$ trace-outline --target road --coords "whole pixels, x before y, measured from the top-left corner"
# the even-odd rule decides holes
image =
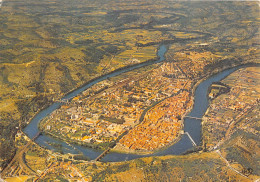
[[[229,168],[240,175],[246,178],[249,178],[243,174],[232,167],[226,158],[224,158],[219,150],[215,150],[215,151],[226,163],[228,168]]]
[[[23,171],[29,175],[34,175],[37,173],[34,171],[24,162],[23,157],[25,152],[27,152],[34,142],[34,141],[40,134],[40,132],[38,132],[33,138],[32,140],[28,141],[26,145],[22,146],[17,152],[11,161],[7,166],[7,167],[2,170],[0,174],[0,175],[2,178],[6,176],[12,175],[16,175],[13,173],[17,173],[17,172],[22,170]],[[21,169],[18,169],[19,168]]]

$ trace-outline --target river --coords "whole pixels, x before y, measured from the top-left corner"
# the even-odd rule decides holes
[[[210,77],[204,81],[200,83],[196,89],[194,99],[195,97],[194,104],[192,111],[187,115],[190,116],[200,118],[204,115],[209,105],[207,97],[207,91],[210,85],[214,82],[220,81],[221,80],[239,68],[238,67],[229,69],[223,71]],[[101,161],[108,161],[113,162],[129,160],[149,156],[160,156],[172,154],[179,155],[193,148],[193,146],[190,140],[187,135],[182,135],[181,139],[176,143],[166,149],[152,154],[146,155],[125,154],[121,153],[112,152],[106,155]],[[56,143],[62,145],[62,152],[65,153],[77,154],[82,153],[91,159],[94,159],[99,156],[102,152],[101,150],[95,150],[91,148],[80,146],[76,144],[70,144],[51,137],[44,134],[42,134],[34,141],[39,144],[39,145],[51,150],[55,150],[54,146],[50,145],[50,143]],[[81,87],[68,94],[61,99],[71,99],[93,85],[97,83],[110,77],[113,77],[126,72],[142,67],[164,61],[165,59],[164,55],[168,49],[165,45],[161,45],[157,51],[158,59],[155,61],[151,61],[131,66],[118,70],[95,79]],[[31,138],[32,138],[39,132],[38,127],[39,122],[60,107],[62,104],[58,102],[52,103],[52,105],[41,111],[34,117],[28,125],[23,131]],[[196,119],[186,118],[184,120],[184,131],[189,133],[197,145],[201,143],[201,121]]]

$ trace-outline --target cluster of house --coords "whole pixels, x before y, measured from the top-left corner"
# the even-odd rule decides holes
[[[48,174],[52,173],[53,174],[64,174],[64,171],[68,172],[66,173],[66,177],[70,179],[71,178],[75,179],[78,178],[79,180],[83,178],[84,174],[73,164],[72,163],[71,161],[68,162],[64,162],[56,163],[51,166],[50,166],[48,170],[44,172],[45,173],[41,176],[42,178]]]
[[[178,64],[178,66],[179,68],[186,77],[191,79],[198,78],[201,76],[204,70],[205,66],[210,64],[218,59],[218,56],[215,55],[210,52],[199,52],[183,51],[185,52],[180,52],[175,54],[176,59],[182,60],[180,64]]]
[[[164,146],[172,142],[178,135],[182,127],[182,123],[181,119],[184,115],[187,108],[190,108],[192,103],[190,98],[190,94],[186,91],[183,91],[176,95],[165,100],[149,110],[146,114],[143,122],[136,127],[129,131],[130,132],[120,140],[120,144],[127,148],[127,149],[148,151],[156,149]]]
[[[115,139],[129,129],[131,131],[119,141],[121,144],[130,149],[152,150],[165,145],[172,141],[177,136],[182,124],[180,120],[184,114],[191,106],[191,97],[190,92],[193,81],[187,75],[187,70],[183,71],[183,62],[179,65],[174,62],[166,62],[154,69],[148,74],[144,74],[139,78],[129,78],[125,81],[119,81],[118,84],[112,81],[105,81],[92,87],[86,91],[82,95],[78,97],[68,106],[64,106],[60,109],[60,113],[66,114],[56,114],[51,124],[52,128],[47,128],[50,132],[54,131],[57,133],[75,140],[91,143],[97,143],[108,142]],[[195,63],[188,66],[191,67],[198,64]]]

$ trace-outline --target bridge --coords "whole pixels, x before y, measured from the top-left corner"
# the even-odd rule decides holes
[[[35,141],[39,136],[40,134],[41,136],[41,132],[39,131],[32,139],[32,141]]]
[[[111,149],[110,147],[107,149],[94,160],[94,161],[98,161],[102,159]]]
[[[183,118],[189,118],[193,119],[202,120],[202,118],[195,117],[191,116],[186,116]]]
[[[188,132],[183,133],[186,134],[189,138],[191,141],[193,145],[193,146],[197,146],[197,145]]]
[[[55,100],[55,102],[63,103],[68,104],[69,103],[69,99],[61,99],[59,100]]]

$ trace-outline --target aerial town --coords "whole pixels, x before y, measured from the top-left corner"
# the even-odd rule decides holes
[[[91,144],[93,146],[101,148],[107,147],[109,143],[119,140],[114,150],[133,152],[150,152],[154,150],[159,149],[177,141],[183,127],[183,116],[192,108],[192,86],[195,80],[199,78],[203,73],[204,66],[210,63],[213,59],[214,55],[207,53],[189,52],[184,52],[179,55],[177,53],[175,59],[182,60],[180,64],[170,62],[160,63],[152,69],[141,74],[133,75],[122,80],[125,76],[121,75],[113,79],[105,80],[85,91],[82,95],[75,97],[69,105],[64,105],[52,115],[45,126],[44,131],[49,134],[59,138],[64,138],[75,141],[81,144]]]
[[[194,182],[201,181],[260,181],[259,124],[260,68],[259,1],[201,1],[133,0],[129,1],[115,0],[104,1],[82,0],[65,1],[61,0],[0,0],[0,182],[91,181],[149,182],[180,181]]]

